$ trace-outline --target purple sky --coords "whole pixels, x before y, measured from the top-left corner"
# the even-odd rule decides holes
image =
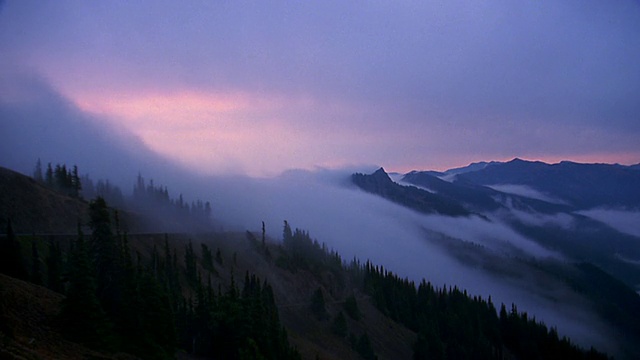
[[[390,170],[444,169],[482,160],[506,160],[515,157],[553,161],[565,159],[587,162],[640,163],[640,3],[636,1],[349,1],[287,2],[201,1],[0,1],[0,96],[7,103],[39,100],[19,86],[16,74],[41,78],[73,106],[103,121],[131,131],[154,151],[207,173],[235,172],[269,176],[290,168],[334,167],[358,164],[379,164]]]

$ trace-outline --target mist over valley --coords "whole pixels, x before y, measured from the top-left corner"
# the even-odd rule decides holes
[[[640,71],[640,5],[636,2],[418,2],[413,3],[298,2],[81,2],[70,0],[42,3],[0,0],[0,358],[212,359],[636,359],[640,358]]]
[[[76,165],[92,179],[108,179],[136,204],[134,176],[143,182],[142,190],[152,178],[163,196],[188,203],[198,198],[210,203],[214,230],[257,231],[264,220],[266,236],[281,242],[283,220],[309,232],[313,238],[338,252],[345,259],[369,260],[415,282],[425,279],[436,285],[455,286],[485,298],[491,297],[496,304],[517,304],[519,310],[526,312],[583,346],[592,346],[616,354],[629,353],[629,339],[620,335],[621,330],[602,308],[607,300],[593,298],[592,289],[566,279],[585,276],[576,263],[592,263],[636,290],[640,280],[640,241],[633,225],[639,189],[631,185],[640,183],[640,171],[619,165],[549,164],[519,160],[472,165],[450,172],[420,171],[390,175],[375,166],[357,166],[337,169],[291,170],[274,177],[259,178],[242,175],[199,175],[154,154],[133,136],[102,127],[88,115],[68,104],[37,81],[33,87],[47,102],[3,103],[0,110],[3,118],[2,165],[31,175],[37,158],[44,164],[54,160]],[[190,231],[188,227],[171,228],[173,213],[149,206],[137,210],[153,214],[145,227],[145,231]],[[591,183],[597,196],[578,201],[576,196],[593,190],[584,184],[577,190],[573,175],[576,167],[583,171],[593,171]],[[525,174],[550,168],[548,177],[539,174],[540,185]],[[623,188],[612,184],[630,184]],[[4,209],[3,217],[12,215]],[[55,124],[56,132],[48,132]],[[38,106],[49,110],[40,112]]]

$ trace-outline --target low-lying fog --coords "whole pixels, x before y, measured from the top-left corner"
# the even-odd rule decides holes
[[[636,210],[636,211],[613,209],[592,209],[590,210],[580,211],[579,214],[584,215],[607,225],[615,229],[620,232],[628,234],[633,236],[640,237],[640,212]]]
[[[0,164],[30,175],[37,159],[41,158],[43,164],[56,163],[77,164],[82,174],[89,173],[94,180],[108,178],[129,195],[138,172],[160,184],[168,185],[171,196],[175,198],[182,192],[187,200],[200,199],[211,201],[214,217],[231,229],[260,231],[261,222],[265,220],[268,236],[281,240],[284,219],[293,226],[310,231],[311,236],[339,252],[346,261],[357,256],[362,262],[368,259],[404,277],[419,281],[424,278],[436,285],[456,285],[475,295],[491,296],[495,305],[517,303],[519,310],[528,312],[578,343],[608,351],[615,351],[615,341],[602,334],[612,334],[595,317],[584,301],[556,280],[538,274],[526,265],[528,258],[560,259],[559,255],[516,233],[503,222],[503,214],[489,214],[487,221],[479,217],[455,218],[422,215],[356,188],[349,181],[352,172],[372,173],[377,167],[365,167],[337,170],[291,171],[271,179],[255,179],[243,176],[221,176],[205,178],[193,174],[147,150],[138,138],[103,127],[100,119],[80,111],[53,90],[37,80],[25,83],[38,102],[13,103],[0,100],[0,114],[2,129],[0,133]],[[553,220],[525,213],[514,214],[531,222],[543,222]],[[605,221],[605,213],[592,213],[585,214]],[[566,222],[570,227],[570,217],[555,221]]]
[[[376,167],[355,169],[303,171],[290,171],[276,178],[254,179],[244,177],[228,178],[216,178],[211,184],[213,205],[219,204],[213,215],[235,228],[258,231],[262,220],[266,222],[267,235],[276,239],[282,239],[283,220],[287,220],[292,226],[310,231],[312,237],[338,251],[346,261],[356,256],[362,261],[369,259],[400,275],[419,282],[423,278],[437,285],[456,285],[475,295],[491,296],[495,305],[517,303],[519,309],[528,312],[551,326],[557,326],[559,332],[586,346],[592,345],[605,350],[613,350],[612,341],[604,336],[606,327],[593,314],[584,301],[555,279],[533,275],[523,259],[535,258],[540,261],[553,260],[561,261],[562,257],[515,232],[500,220],[499,214],[494,214],[489,221],[476,216],[455,218],[435,215],[424,215],[360,190],[349,182],[352,172],[372,173]],[[466,255],[456,256],[460,252],[471,251],[471,257],[484,256],[484,260],[470,264],[465,261]],[[486,262],[500,262],[502,274],[489,271]],[[469,243],[481,245],[464,250]]]

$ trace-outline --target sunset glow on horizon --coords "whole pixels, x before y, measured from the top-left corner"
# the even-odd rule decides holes
[[[0,11],[0,73],[4,101],[38,95],[25,78],[35,78],[79,111],[97,120],[129,131],[153,151],[205,174],[236,172],[258,176],[273,175],[292,168],[334,167],[374,163],[394,171],[453,168],[478,161],[505,160],[517,157],[554,163],[563,160],[630,164],[640,162],[640,49],[640,5],[624,1],[617,4],[522,4],[498,3],[480,6],[471,2],[436,6],[432,4],[275,4],[271,6],[199,3],[189,7],[166,2],[153,7],[116,1],[108,5],[69,1],[38,5],[8,0]]]

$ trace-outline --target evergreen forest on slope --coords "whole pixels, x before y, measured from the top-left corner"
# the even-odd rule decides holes
[[[124,358],[159,359],[183,358],[240,359],[360,358],[365,359],[608,359],[607,355],[596,350],[579,348],[550,325],[541,323],[512,304],[494,304],[492,300],[470,295],[457,287],[433,285],[425,279],[417,284],[394,274],[390,269],[356,259],[345,261],[338,253],[315,241],[307,231],[292,228],[285,220],[281,240],[266,238],[264,222],[261,232],[224,232],[210,227],[209,231],[129,232],[139,223],[150,224],[141,220],[152,206],[115,210],[101,195],[117,193],[113,188],[88,201],[81,198],[79,172],[59,165],[54,172],[61,180],[48,182],[49,176],[31,179],[2,168],[2,193],[23,194],[24,199],[3,199],[5,235],[0,237],[0,341],[0,358]],[[140,176],[135,184],[139,205],[146,196],[157,204],[167,204],[164,217],[175,211],[187,223],[199,224],[212,213],[209,203],[195,202],[190,206],[169,198],[166,188],[147,185]],[[39,198],[65,202],[73,211],[48,203],[55,211],[41,214],[52,222],[75,211],[75,231],[41,234],[42,217],[26,221],[15,216],[40,207]],[[15,232],[13,223],[20,223],[20,233]]]

